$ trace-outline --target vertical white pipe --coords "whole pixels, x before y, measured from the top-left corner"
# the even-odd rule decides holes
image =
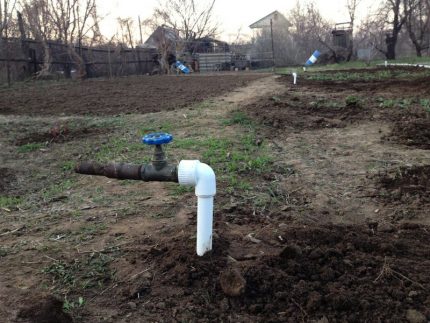
[[[201,256],[212,249],[213,210],[214,198],[216,191],[216,177],[214,172],[211,167],[196,160],[182,160],[178,166],[178,181],[180,185],[191,185],[195,186],[195,193],[198,199],[197,206],[197,241],[196,250],[198,255]]]
[[[297,73],[293,72],[295,73],[292,73],[293,77],[294,81],[293,79],[293,84],[296,85],[297,83]]]
[[[212,250],[212,237],[213,215],[213,197],[198,197],[197,214],[197,245],[196,247],[197,255],[202,256],[208,251]]]

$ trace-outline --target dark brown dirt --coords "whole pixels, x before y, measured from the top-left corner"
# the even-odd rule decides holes
[[[79,229],[66,227],[73,215],[59,212],[53,204],[42,210],[48,217],[47,221],[21,231],[19,225],[6,225],[2,239],[26,250],[0,249],[0,256],[4,264],[0,282],[33,280],[22,285],[37,286],[41,280],[60,295],[74,301],[83,296],[86,305],[72,312],[77,321],[92,322],[403,322],[427,322],[430,318],[430,248],[430,227],[405,221],[405,217],[391,223],[385,217],[360,225],[322,225],[328,211],[342,206],[341,212],[358,214],[344,208],[344,204],[331,205],[348,193],[350,205],[357,200],[357,185],[331,190],[321,184],[343,185],[355,176],[342,168],[322,178],[312,175],[322,171],[318,163],[308,165],[316,171],[310,174],[294,173],[297,164],[262,174],[249,173],[254,192],[270,188],[273,202],[256,211],[249,201],[229,192],[221,184],[217,188],[214,239],[214,250],[202,258],[195,255],[195,215],[170,219],[152,229],[147,218],[169,209],[157,204],[149,209],[145,204],[159,198],[163,204],[165,190],[149,200],[138,201],[142,209],[129,214],[117,213],[116,205],[98,211],[83,204],[80,217],[90,224],[96,219],[107,228],[92,234],[95,240],[76,245],[65,240]],[[344,128],[370,120],[393,124],[426,119],[426,112],[396,108],[384,111],[371,99],[373,95],[395,97],[406,86],[398,80],[366,83],[334,84],[303,80],[299,87],[293,87],[288,78],[283,78],[288,92],[248,106],[249,114],[269,127],[261,131],[280,138],[293,131],[297,139],[304,132],[324,128]],[[53,87],[54,98],[41,98],[41,103],[30,99],[26,93],[13,94],[11,99],[0,96],[0,103],[9,100],[20,103],[5,113],[54,114],[109,114],[158,111],[192,103],[246,81],[238,77],[212,77],[179,78],[136,78],[111,81],[94,81],[94,97],[85,91],[85,83]],[[430,207],[428,186],[430,173],[429,166],[414,166],[389,171],[371,179],[363,177],[365,184],[376,182],[379,196],[372,197],[384,204],[405,210],[412,206],[426,210]],[[62,302],[56,299],[29,294],[18,299],[4,296],[25,293],[21,291],[10,292],[0,285],[0,317],[16,317],[25,322],[70,322],[70,317],[62,311]],[[88,277],[98,276],[91,286],[56,289],[60,272],[42,273],[43,269],[60,261],[69,270],[76,268],[72,273],[77,283]],[[51,140],[66,141],[76,136],[85,135],[85,131],[74,133],[60,126],[59,134],[42,132],[19,138],[21,144]],[[313,162],[326,158],[328,164],[339,161],[342,156],[358,156],[357,146],[341,147],[338,141],[333,141],[340,154],[312,154],[310,148],[302,153]],[[192,192],[175,202],[174,216],[180,210],[188,210],[195,196]],[[9,192],[15,175],[7,169],[0,169],[0,182]],[[112,259],[103,264],[101,274],[85,260],[101,257]],[[318,197],[315,192],[331,194],[334,198],[308,208]],[[428,85],[410,82],[408,90],[426,93]],[[52,235],[41,228],[52,225],[62,227]],[[346,95],[360,95],[358,102],[345,101]],[[400,131],[393,127],[392,140],[400,143],[402,139],[395,137]],[[64,99],[67,93],[75,94],[82,90],[85,95]],[[164,99],[164,82],[173,89]],[[196,87],[206,94],[192,92],[189,87],[200,82]],[[42,243],[50,241],[56,249],[44,249]],[[141,87],[147,90],[147,95],[136,94]],[[320,141],[311,144],[327,149]],[[342,166],[347,165],[352,159],[344,159]],[[15,306],[17,315],[10,312]],[[60,234],[67,234],[63,241]]]
[[[85,127],[76,129],[72,129],[67,126],[67,124],[62,124],[60,125],[55,125],[47,131],[43,132],[37,132],[29,134],[15,140],[14,144],[19,146],[31,143],[62,143],[90,136],[100,134],[107,133],[111,130],[109,128]]]
[[[387,171],[379,176],[378,183],[381,191],[379,196],[391,203],[409,204],[413,204],[424,207],[425,205],[429,206],[430,202],[430,165],[424,166],[402,167],[388,171]]]
[[[328,128],[339,128],[371,116],[369,116],[369,109],[362,107],[358,104],[354,105],[347,105],[342,103],[337,106],[327,106],[326,102],[316,100],[312,101],[303,100],[303,98],[288,94],[277,97],[265,98],[256,103],[250,105],[248,108],[249,113],[256,118],[262,121],[264,125],[268,125],[280,129],[288,128],[298,130]]]
[[[2,167],[4,168],[0,168],[0,194],[3,194],[10,193],[11,190],[14,182],[16,181],[16,177],[14,172],[12,169],[6,168]]]
[[[145,113],[171,110],[193,104],[224,92],[244,85],[250,81],[263,77],[265,74],[239,74],[235,75],[193,76],[158,76],[117,78],[112,80],[89,80],[82,82],[72,82],[61,84],[37,84],[33,86],[21,85],[13,88],[0,91],[0,114],[23,114],[39,116],[44,115],[111,115],[137,113]]]
[[[358,122],[375,121],[387,122],[391,124],[392,130],[389,136],[385,136],[384,140],[419,148],[430,149],[430,112],[419,104],[420,99],[430,96],[430,78],[420,79],[391,79],[372,81],[317,81],[303,78],[298,86],[292,86],[291,77],[285,76],[278,80],[285,84],[288,90],[285,94],[269,98],[263,98],[259,101],[249,105],[246,110],[248,114],[265,125],[281,130],[297,132],[308,130],[326,128],[342,128]],[[406,106],[383,107],[381,101],[400,98],[409,100]],[[378,70],[368,70],[374,73]],[[283,131],[277,133],[282,134]]]
[[[413,225],[386,228],[373,223],[370,227],[349,226],[291,227],[275,232],[269,228],[256,237],[265,240],[260,246],[261,255],[236,262],[229,256],[229,244],[243,245],[242,241],[222,235],[215,239],[215,252],[202,258],[197,257],[192,250],[194,242],[185,236],[162,242],[159,247],[135,253],[129,257],[131,267],[144,258],[150,261],[151,274],[144,278],[141,277],[131,284],[122,285],[117,298],[106,298],[100,306],[117,307],[128,312],[132,301],[133,317],[146,321],[156,320],[162,317],[164,322],[191,321],[211,322],[216,321],[253,322],[293,322],[317,320],[325,317],[331,322],[404,321],[408,310],[413,309],[430,319],[430,273],[427,269],[430,265],[430,249],[421,247],[430,244],[429,228]],[[244,289],[234,295],[225,292],[227,279],[233,285],[245,285]],[[224,232],[224,227],[220,224],[217,232]]]
[[[40,323],[72,323],[73,321],[70,315],[63,311],[63,302],[60,300],[52,296],[47,296],[42,298],[38,298],[28,299],[28,307],[20,310],[18,314],[18,318],[17,322]]]
[[[395,121],[390,136],[386,137],[385,139],[409,146],[424,149],[430,149],[430,115],[428,114],[420,118],[415,117],[410,115],[405,117],[401,120]]]

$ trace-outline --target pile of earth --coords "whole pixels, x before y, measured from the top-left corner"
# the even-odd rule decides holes
[[[228,253],[232,246],[244,242],[221,234],[222,226],[218,225],[213,252],[200,258],[194,254],[194,238],[187,235],[179,236],[159,245],[130,255],[130,265],[144,259],[152,273],[140,278],[132,284],[122,286],[116,297],[106,298],[99,306],[117,307],[126,313],[132,308],[135,316],[149,321],[161,318],[166,321],[194,321],[277,322],[281,321],[290,322],[308,321],[329,322],[397,321],[426,322],[430,317],[430,249],[422,247],[430,244],[430,233],[429,228],[407,223],[397,227],[382,223],[371,223],[367,226],[350,226],[292,227],[274,230],[270,228],[259,233],[267,239],[259,247],[259,254],[235,259]]]

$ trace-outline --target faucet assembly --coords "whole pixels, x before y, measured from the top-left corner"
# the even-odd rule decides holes
[[[195,193],[198,198],[197,213],[197,243],[196,250],[198,255],[201,256],[212,249],[213,201],[216,191],[216,179],[215,174],[211,167],[197,160],[182,160],[177,166],[168,162],[162,147],[163,144],[167,144],[173,140],[173,136],[166,133],[152,133],[142,137],[142,142],[149,145],[154,145],[154,152],[151,164],[140,165],[117,163],[104,165],[94,162],[83,162],[78,164],[75,168],[76,172],[82,174],[103,176],[122,180],[127,179],[148,181],[177,182],[181,185],[195,186]]]

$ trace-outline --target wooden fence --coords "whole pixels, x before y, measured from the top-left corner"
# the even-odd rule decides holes
[[[111,47],[106,45],[102,47],[97,47],[75,46],[75,50],[84,61],[86,73],[86,77],[107,77],[146,74],[152,74],[158,67],[158,57],[157,50],[152,48],[126,48],[119,46]],[[1,39],[0,44],[0,83],[14,82],[24,80],[33,77],[41,69],[44,62],[44,48],[41,43],[33,40],[23,40],[14,38],[12,39]],[[59,77],[73,77],[75,71],[78,68],[70,56],[66,46],[57,42],[48,42],[52,75]]]

